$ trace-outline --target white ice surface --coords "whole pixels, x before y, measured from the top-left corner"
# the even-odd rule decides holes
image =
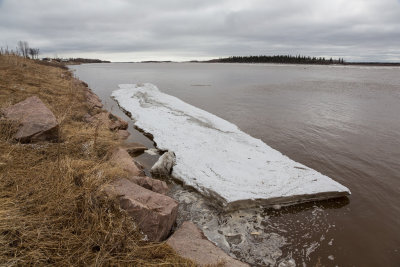
[[[154,84],[129,84],[119,85],[120,89],[113,92],[112,95],[123,109],[131,113],[137,127],[152,134],[159,149],[173,151],[176,155],[176,164],[173,169],[172,176],[193,187],[205,195],[219,199],[224,205],[234,202],[239,202],[251,200],[272,201],[268,204],[298,202],[316,199],[321,199],[351,194],[349,189],[320,173],[290,159],[258,139],[254,138],[243,132],[235,125],[212,114],[186,103],[175,97],[161,92]]]

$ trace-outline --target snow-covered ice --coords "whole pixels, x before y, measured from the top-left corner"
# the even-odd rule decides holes
[[[257,205],[290,204],[349,195],[349,189],[326,176],[306,166],[292,160],[270,147],[260,140],[252,137],[242,131],[235,125],[212,114],[186,103],[175,97],[161,92],[154,84],[129,84],[119,85],[120,89],[113,92],[112,95],[123,109],[129,113],[134,120],[137,127],[152,135],[159,150],[172,151],[176,154],[176,164],[173,168],[172,176],[193,187],[206,196],[214,199],[225,208],[236,209],[244,206]]]

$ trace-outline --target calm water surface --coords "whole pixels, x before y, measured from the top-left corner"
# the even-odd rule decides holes
[[[108,96],[122,83],[140,83],[149,82],[158,86],[161,91],[176,96],[184,101],[217,115],[237,125],[245,132],[263,141],[293,159],[319,171],[348,187],[353,194],[347,199],[327,201],[297,206],[276,211],[264,211],[269,218],[269,226],[274,226],[286,240],[282,257],[292,256],[298,265],[314,266],[318,262],[326,266],[400,266],[400,68],[374,67],[267,65],[172,63],[112,63],[73,66],[78,77],[86,82],[106,103],[108,108],[121,115],[116,104]],[[151,142],[142,136],[134,135],[134,139],[151,146]]]

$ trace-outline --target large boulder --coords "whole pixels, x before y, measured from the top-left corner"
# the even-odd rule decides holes
[[[200,265],[216,265],[223,262],[225,266],[236,267],[249,266],[249,265],[234,259],[228,255],[221,249],[216,246],[204,236],[203,232],[195,225],[192,222],[186,221],[181,226],[167,241],[167,244],[171,246],[180,256],[190,259],[194,261]]]
[[[163,241],[168,235],[176,220],[178,208],[178,202],[167,196],[153,192],[138,185],[129,180],[124,178],[125,179],[120,179],[106,186],[104,190],[109,197],[115,197],[119,200],[121,208],[127,211],[127,212],[134,220],[137,226],[147,237],[151,241]]]
[[[145,176],[136,176],[128,178],[135,183],[149,190],[162,194],[166,194],[169,190],[168,185],[163,181],[155,179]]]
[[[58,141],[58,124],[55,116],[37,96],[32,96],[23,101],[2,110],[5,118],[12,121],[15,121],[20,124],[18,130],[14,136],[15,139],[21,142],[51,141]]]
[[[163,176],[164,175],[168,175],[171,173],[172,169],[175,164],[175,156],[174,152],[170,151],[168,151],[164,153],[152,167],[151,169],[151,173],[155,175],[159,175]]]
[[[123,169],[128,172],[130,176],[143,176],[144,174],[143,170],[137,166],[137,165],[133,159],[125,149],[121,148],[117,148],[113,150],[110,160]]]

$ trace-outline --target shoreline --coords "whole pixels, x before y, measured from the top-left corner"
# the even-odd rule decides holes
[[[6,196],[12,200],[14,209],[26,209],[27,201],[44,203],[48,208],[29,215],[32,222],[32,230],[26,231],[27,224],[20,231],[26,238],[33,234],[35,229],[47,228],[41,230],[44,234],[39,244],[30,244],[28,249],[21,248],[19,243],[12,250],[21,255],[20,263],[38,264],[44,260],[41,255],[32,251],[43,250],[42,246],[48,242],[59,243],[58,247],[75,251],[76,257],[65,262],[53,246],[48,246],[53,252],[45,253],[48,263],[59,264],[73,264],[102,262],[108,264],[127,263],[144,265],[151,264],[168,264],[172,266],[191,266],[207,264],[222,266],[220,260],[234,266],[248,266],[230,257],[205,238],[202,232],[193,224],[185,224],[186,229],[178,229],[174,234],[170,229],[175,222],[178,203],[165,194],[169,190],[165,182],[147,177],[144,171],[128,153],[129,149],[133,152],[147,148],[136,143],[128,144],[123,142],[130,134],[126,131],[128,124],[103,108],[100,98],[84,82],[73,77],[72,72],[63,66],[39,64],[35,61],[14,57],[0,57],[0,64],[10,72],[22,74],[21,84],[28,83],[32,88],[20,90],[8,104],[3,103],[6,98],[0,98],[0,107],[3,111],[2,123],[11,120],[8,110],[12,110],[27,102],[33,113],[38,112],[29,102],[33,95],[45,109],[50,108],[47,113],[55,115],[56,121],[55,141],[47,141],[47,135],[51,131],[40,132],[34,136],[41,136],[38,140],[27,137],[23,144],[15,138],[15,130],[20,131],[26,122],[20,121],[20,125],[1,136],[1,149],[13,151],[15,145],[22,149],[25,157],[30,158],[39,145],[41,155],[54,155],[56,160],[50,156],[42,159],[44,166],[37,166],[37,173],[27,168],[22,171],[31,175],[33,179],[41,179],[41,173],[46,172],[43,167],[53,163],[51,174],[33,188],[28,186],[21,175],[20,171],[12,175],[13,179],[17,178],[22,182]],[[7,218],[0,215],[0,230],[4,233],[9,231],[3,226],[14,225],[15,230],[19,228],[18,221],[24,221],[25,214],[14,217]],[[61,222],[60,228],[53,230],[40,220],[48,217]],[[18,169],[8,161],[0,166],[9,173],[13,173]],[[73,233],[79,231],[80,235],[72,234],[64,229],[62,225],[69,225],[72,218],[75,222]],[[138,214],[125,206],[126,201],[141,208]],[[95,239],[97,234],[102,242],[88,247],[83,244]],[[142,195],[154,200],[143,205],[137,195]],[[59,79],[65,80],[65,93],[54,85],[59,84]],[[71,245],[61,245],[72,238],[79,240],[80,236],[83,240]],[[15,261],[15,257],[9,258],[0,252],[1,262]],[[15,191],[26,193],[31,197],[19,199]],[[154,211],[150,206],[161,200],[163,204]],[[199,252],[193,256],[186,246],[180,247],[182,243]],[[85,231],[87,226],[91,229],[112,227],[108,229],[100,229],[94,234],[91,230]],[[186,240],[179,235],[182,231],[193,238]],[[41,79],[39,85],[31,81],[31,72],[33,77]],[[107,241],[106,235],[124,236]],[[45,90],[40,87],[43,83],[48,83],[52,81]],[[167,225],[164,217],[164,210],[170,219]],[[149,221],[148,216],[154,220],[157,215],[160,221]],[[127,183],[121,188],[117,187],[120,182]],[[92,218],[90,223],[85,223],[85,218]],[[157,223],[157,228],[145,226]],[[61,236],[62,240],[58,241],[53,235]],[[89,169],[82,163],[91,164]],[[169,211],[170,204],[176,207]],[[63,215],[59,214],[58,210],[64,210]],[[54,180],[54,174],[61,176]],[[86,203],[95,203],[82,205],[82,200]],[[102,257],[97,254],[103,250]],[[10,62],[16,66],[7,66]],[[194,245],[189,243],[197,239]],[[198,242],[203,247],[196,247]],[[160,242],[168,238],[168,242]],[[132,235],[127,238],[126,233]],[[134,191],[125,191],[129,188]],[[46,79],[42,74],[46,73]],[[147,248],[150,243],[151,249]],[[144,225],[142,219],[146,220]]]
[[[36,96],[53,112],[58,124],[57,141],[29,141],[24,144],[12,139],[17,129],[2,127],[10,120],[6,118],[1,119],[2,126],[0,145],[2,152],[0,159],[1,180],[0,201],[2,207],[0,215],[0,230],[3,234],[1,240],[0,261],[4,263],[72,265],[86,264],[111,264],[126,263],[146,265],[166,263],[177,266],[182,265],[195,266],[194,262],[178,256],[166,243],[153,243],[150,251],[147,247],[150,243],[142,241],[143,237],[136,228],[133,221],[127,218],[126,212],[120,209],[117,201],[105,196],[101,188],[115,179],[126,176],[126,172],[110,161],[110,151],[121,145],[118,134],[99,124],[93,125],[86,121],[88,113],[92,117],[104,112],[96,103],[90,103],[84,94],[95,94],[80,81],[74,78],[71,72],[62,66],[46,66],[35,61],[13,56],[0,56],[1,87],[0,102],[1,109],[9,108],[31,96]],[[38,230],[42,235],[37,235]]]

